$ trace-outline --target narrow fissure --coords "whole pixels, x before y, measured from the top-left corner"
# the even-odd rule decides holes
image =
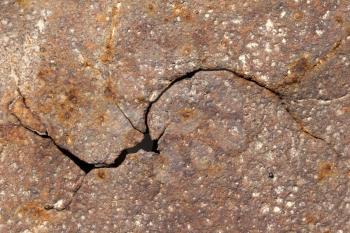
[[[39,133],[32,129],[22,124],[21,125],[22,127],[32,133],[42,138],[49,139],[56,146],[58,150],[66,156],[78,166],[82,170],[87,174],[93,169],[102,168],[108,168],[117,167],[123,163],[127,155],[135,153],[142,149],[142,150],[159,154],[158,148],[158,140],[152,140],[150,135],[147,130],[144,134],[143,140],[134,146],[123,150],[115,160],[112,164],[96,164],[88,163],[82,160],[67,149],[59,145],[54,141],[52,137],[47,134],[47,132],[44,134]]]
[[[128,154],[132,154],[137,152],[142,149],[143,150],[149,152],[153,152],[159,154],[158,147],[158,140],[153,140],[147,130],[144,134],[144,136],[143,140],[134,146],[123,150],[112,164],[101,166],[99,167],[110,168],[115,168],[121,165],[125,160]]]
[[[175,79],[169,83],[169,85],[162,90],[155,100],[151,101],[146,109],[144,113],[146,130],[143,132],[144,136],[141,142],[137,143],[135,146],[122,150],[115,160],[112,164],[94,164],[88,163],[82,160],[67,149],[57,144],[53,139],[47,132],[44,134],[38,132],[24,125],[17,116],[15,116],[20,122],[23,127],[33,133],[43,138],[47,138],[51,140],[58,149],[66,156],[70,159],[82,170],[87,174],[93,169],[104,168],[116,168],[120,166],[126,159],[127,155],[135,153],[142,149],[143,150],[149,152],[160,153],[158,146],[158,140],[163,136],[165,129],[163,132],[157,139],[152,139],[150,133],[150,129],[148,123],[148,119],[150,111],[154,103],[156,103],[163,95],[167,91],[175,84],[180,81],[187,79],[191,79],[197,72],[206,71],[226,71],[231,73],[240,78],[250,81],[263,88],[269,91],[279,98],[279,99],[284,106],[283,98],[281,94],[277,92],[258,82],[253,76],[249,76],[226,68],[217,68],[207,69],[199,68],[183,75]],[[316,139],[324,140],[310,133],[302,128],[301,130],[308,134]],[[284,107],[290,116],[300,125],[301,125],[293,116],[288,110],[288,109],[285,105]],[[128,117],[123,113],[126,118]],[[128,119],[130,123],[132,122]]]

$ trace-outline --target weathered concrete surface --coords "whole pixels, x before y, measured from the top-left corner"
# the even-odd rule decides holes
[[[1,231],[12,232],[255,232],[349,232],[349,192],[348,188],[349,154],[349,39],[350,1],[225,1],[193,0],[179,1],[103,0],[99,1],[51,0],[5,0],[0,2],[0,114],[3,181],[0,186],[5,193],[1,203]],[[141,152],[122,160],[125,150],[141,140],[146,129],[159,141],[159,154]],[[83,161],[81,168],[87,163],[109,167],[91,170],[79,191],[77,187],[83,174],[67,156],[71,153]],[[29,179],[35,192],[22,192],[28,186],[16,181]],[[65,210],[49,209],[62,198]],[[43,160],[36,157],[43,153],[48,155]],[[38,175],[30,173],[37,168]]]

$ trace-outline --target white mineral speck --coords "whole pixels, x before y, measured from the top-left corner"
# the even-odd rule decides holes
[[[37,22],[36,27],[39,29],[40,33],[44,33],[43,32],[45,28],[45,23],[43,19],[41,19]]]
[[[267,214],[270,210],[269,206],[265,205],[261,208],[261,213],[263,214]]]
[[[64,206],[64,201],[61,199],[59,200],[54,204],[54,208],[57,209],[62,209]]]
[[[274,26],[272,21],[269,19],[268,19],[265,25],[267,31],[269,31],[273,30]]]
[[[281,209],[280,208],[276,206],[275,208],[274,206],[273,212],[276,213],[280,213],[281,211]]]

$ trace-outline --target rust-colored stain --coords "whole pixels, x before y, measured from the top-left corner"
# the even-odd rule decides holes
[[[332,176],[334,173],[334,165],[332,163],[328,162],[323,162],[319,165],[318,174],[318,181],[321,181],[328,177]]]
[[[96,15],[96,21],[100,23],[103,23],[107,21],[107,18],[105,14],[101,13],[100,13]]]
[[[40,221],[40,222],[44,221],[48,221],[52,219],[52,218],[51,214],[42,207],[37,203],[33,202],[28,202],[30,203],[27,203],[17,209],[16,214],[19,215],[23,215],[35,221]]]
[[[146,7],[147,9],[148,14],[149,12],[149,15],[154,15],[157,11],[156,5],[155,4],[150,2],[151,3],[148,3]]]
[[[301,21],[304,17],[304,13],[302,11],[298,11],[293,14],[293,18],[297,21]]]
[[[100,58],[103,63],[108,63],[112,61],[113,60],[116,48],[115,44],[116,34],[118,23],[118,18],[119,8],[117,7],[113,7],[111,15],[112,20],[111,21],[111,26],[109,34],[107,37],[106,43],[105,45],[104,52]]]
[[[41,80],[47,80],[54,75],[54,72],[51,68],[47,67],[43,67],[43,68],[39,70],[37,77]]]
[[[12,113],[20,119],[23,124],[27,125],[32,128],[37,130],[38,131],[45,131],[45,127],[42,124],[39,118],[25,105],[24,100],[23,98],[19,98],[12,103],[14,104],[11,104],[10,109],[11,113]]]
[[[182,108],[184,109],[180,109],[178,112],[178,113],[181,117],[183,120],[187,120],[194,116],[195,112],[193,109],[187,108]]]
[[[63,101],[58,99],[51,105],[57,106],[58,118],[62,123],[68,125],[71,123],[73,123],[79,118],[80,114],[78,110],[77,106],[81,106],[80,103],[84,100],[81,100],[81,95],[78,90],[79,89],[73,88],[71,88],[65,92],[65,98]]]
[[[96,122],[100,125],[101,125],[106,122],[108,121],[108,115],[106,114],[102,114],[98,116],[96,120]]]
[[[24,129],[18,126],[11,125],[7,124],[0,124],[0,142],[22,143],[24,143],[27,139],[27,137],[25,133],[24,134]]]
[[[111,80],[112,79],[108,79],[104,90],[104,94],[107,99],[115,101],[117,98],[117,94],[115,90],[114,86]]]
[[[305,74],[312,66],[309,61],[308,56],[306,56],[306,55],[302,57],[295,62],[290,65],[290,70],[292,74],[298,78],[299,76],[299,78],[305,75]]]
[[[107,174],[106,170],[102,169],[98,169],[97,172],[96,176],[101,179],[106,179],[107,178]]]
[[[338,15],[335,16],[335,21],[340,24],[343,24],[344,21],[342,17]]]
[[[181,17],[184,21],[188,21],[187,22],[192,20],[192,16],[191,11],[182,5],[180,4],[175,4],[173,11],[173,16],[176,17]]]
[[[19,6],[24,7],[25,7],[29,4],[30,0],[16,0],[16,2]]]
[[[290,64],[289,65],[289,74],[277,84],[277,86],[290,85],[294,84],[298,84],[305,75],[316,66],[312,65],[309,58],[309,55],[305,54],[305,55]]]
[[[192,50],[192,45],[188,44],[187,44],[183,46],[182,46],[181,50],[181,54],[184,56],[189,56],[192,52],[193,48]]]
[[[224,171],[224,166],[220,164],[211,164],[213,165],[209,165],[208,169],[206,171],[208,176],[211,177],[216,177],[222,175]]]
[[[316,216],[313,215],[309,213],[305,215],[305,221],[308,225],[309,224],[315,225],[317,221],[317,220]]]

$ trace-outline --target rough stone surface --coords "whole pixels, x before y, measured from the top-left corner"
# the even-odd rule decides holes
[[[0,232],[296,232],[350,232],[349,162],[350,150],[349,120],[350,98],[349,56],[350,52],[350,3],[346,0],[332,1],[300,0],[288,1],[170,0],[102,0],[98,1],[52,0],[2,0],[0,4],[0,171]],[[144,146],[152,140],[157,144]]]
[[[339,48],[328,61],[321,64],[312,72],[307,73],[304,77],[293,83],[284,87],[280,92],[287,96],[286,101],[292,114],[302,123],[304,128],[316,136],[323,139],[335,148],[342,156],[350,157],[350,132],[349,128],[350,122],[350,38],[341,44]]]
[[[64,210],[70,203],[75,193],[79,187],[85,174],[68,158],[63,155],[49,139],[44,139],[19,126],[11,125],[1,125],[0,128],[0,185],[1,189],[0,194],[0,232],[33,232],[50,232],[45,230],[49,229],[51,224],[58,221],[64,216],[64,212],[61,213],[54,210]]]

